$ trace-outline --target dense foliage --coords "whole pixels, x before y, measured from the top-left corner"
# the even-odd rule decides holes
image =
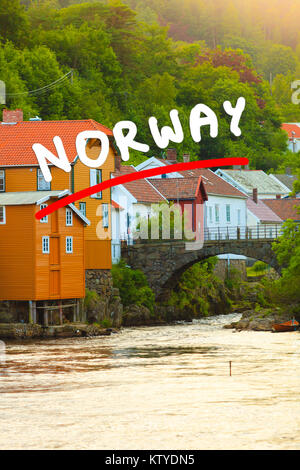
[[[276,254],[279,264],[284,267],[281,278],[276,282],[275,291],[276,296],[280,303],[284,304],[291,303],[299,303],[300,281],[300,232],[298,224],[290,220],[289,220],[284,224],[283,235],[274,243],[273,248]]]
[[[195,158],[208,158],[228,156],[249,156],[251,167],[268,170],[285,164],[286,158],[286,134],[279,129],[283,119],[300,119],[299,107],[291,103],[290,83],[300,72],[299,59],[297,12],[293,12],[296,1],[285,2],[284,15],[279,1],[272,0],[279,8],[270,11],[270,2],[253,1],[244,3],[240,0],[217,0],[206,2],[199,0],[128,0],[122,3],[118,0],[84,2],[79,0],[0,0],[0,77],[7,85],[7,106],[13,108],[20,107],[24,109],[26,118],[37,115],[45,119],[74,119],[93,118],[110,127],[123,118],[132,120],[138,125],[138,140],[151,146],[149,155],[160,155],[162,151],[155,146],[148,127],[148,118],[154,114],[161,126],[170,124],[169,111],[174,108],[178,109],[185,133],[184,143],[176,145],[179,153],[188,152]],[[200,144],[193,142],[189,132],[189,115],[191,108],[201,101],[212,108],[219,117],[219,137],[212,140],[206,131]],[[242,137],[236,138],[229,132],[229,119],[222,107],[223,101],[230,99],[233,104],[240,95],[246,97],[247,105],[241,121]],[[28,94],[29,91],[41,88],[57,80],[72,69],[73,81],[69,76],[50,89]],[[132,152],[131,163],[139,162],[145,156]]]
[[[176,290],[172,292],[169,304],[184,312],[191,315],[191,318],[197,318],[202,316],[206,316],[214,314],[224,314],[231,311],[231,302],[223,283],[213,272],[218,260],[215,258],[210,258],[204,262],[194,264],[192,267],[185,271],[180,280]]]
[[[119,289],[121,300],[124,307],[132,305],[142,305],[147,307],[153,314],[155,297],[153,292],[149,286],[146,277],[141,271],[132,269],[126,266],[126,264],[122,259],[119,264],[112,267],[112,275],[114,287]]]

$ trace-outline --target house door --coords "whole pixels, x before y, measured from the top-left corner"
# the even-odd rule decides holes
[[[50,248],[51,246],[50,253],[50,265],[54,266],[52,265],[58,266],[60,263],[60,253],[59,247],[60,243],[60,238],[58,237],[51,237],[50,242]]]
[[[60,295],[60,271],[58,270],[50,270],[50,297],[59,297]]]
[[[50,297],[60,297],[60,237],[51,236],[50,241],[50,287]]]

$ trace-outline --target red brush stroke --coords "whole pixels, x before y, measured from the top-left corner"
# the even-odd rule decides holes
[[[216,159],[181,163],[135,172],[117,177],[103,182],[62,198],[36,213],[35,217],[39,220],[46,216],[63,207],[92,195],[96,193],[115,186],[127,183],[132,181],[175,172],[191,170],[199,168],[222,167],[236,165],[248,165],[249,162],[247,158],[219,158],[221,159]]]

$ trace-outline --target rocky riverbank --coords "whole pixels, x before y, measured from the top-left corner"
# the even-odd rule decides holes
[[[106,336],[117,330],[109,328],[103,328],[97,325],[93,324],[90,325],[77,323],[71,324],[58,325],[46,327],[37,324],[23,323],[0,323],[0,339],[14,339],[49,338],[85,337],[94,336]]]
[[[293,318],[293,314],[281,313],[279,309],[274,309],[274,311],[270,313],[270,309],[263,309],[258,312],[254,310],[248,310],[243,312],[242,316],[240,320],[229,324],[223,327],[229,329],[234,329],[238,331],[246,330],[261,331],[273,331],[273,325],[276,323],[282,323],[290,320]]]

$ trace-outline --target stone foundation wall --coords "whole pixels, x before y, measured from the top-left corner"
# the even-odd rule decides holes
[[[87,313],[89,321],[94,321],[100,323],[106,320],[111,322],[112,326],[117,327],[121,326],[122,318],[123,308],[119,294],[119,290],[113,287],[113,282],[111,272],[110,270],[86,270],[86,287],[88,290],[96,292],[98,297],[93,304]]]

